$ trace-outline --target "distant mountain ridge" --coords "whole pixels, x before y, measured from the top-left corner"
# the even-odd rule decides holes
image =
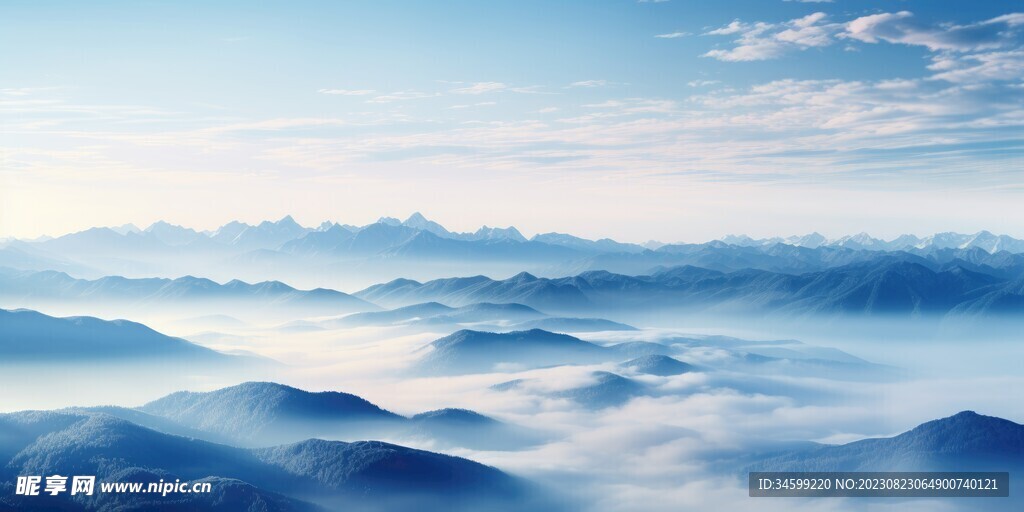
[[[879,239],[864,233],[829,239],[818,233],[798,236],[755,239],[742,235],[731,235],[721,238],[723,243],[740,246],[765,246],[781,244],[810,248],[827,247],[841,247],[882,251],[898,251],[932,249],[964,249],[979,248],[991,253],[1006,251],[1012,253],[1024,253],[1024,241],[1004,235],[996,235],[988,231],[981,231],[973,234],[965,234],[950,232],[937,233],[923,238],[912,235],[902,235],[890,240]]]
[[[234,280],[221,284],[208,279],[189,276],[174,279],[156,278],[131,279],[118,276],[109,276],[94,280],[76,279],[62,272],[50,271],[35,272],[0,269],[0,300],[21,304],[33,301],[101,301],[107,304],[125,305],[143,308],[170,308],[198,306],[218,301],[242,307],[247,311],[276,310],[284,308],[301,308],[306,314],[337,314],[362,311],[373,311],[379,308],[358,298],[338,291],[321,288],[310,290],[298,290],[278,281],[268,281],[250,284],[239,280]]]
[[[442,326],[472,325],[479,330],[481,323],[487,330],[506,331],[520,331],[538,328],[550,331],[573,332],[620,331],[636,330],[633,326],[598,318],[571,318],[551,316],[526,305],[515,303],[476,303],[454,308],[435,302],[427,302],[388,310],[351,314],[343,317],[307,324],[331,328],[369,326],[395,326],[432,328]]]
[[[688,265],[725,272],[752,269],[794,274],[818,271],[890,256],[933,266],[955,265],[1009,279],[1024,275],[1024,241],[983,231],[972,234],[941,233],[925,237],[907,235],[886,241],[862,234],[832,239],[816,234],[784,238],[754,239],[740,235],[702,243],[626,243],[608,239],[592,240],[565,233],[539,233],[527,238],[515,227],[484,227],[472,232],[456,233],[416,212],[405,220],[384,217],[363,227],[327,221],[313,228],[300,225],[290,216],[253,225],[234,220],[212,231],[201,231],[160,221],[142,229],[129,225],[110,228],[93,228],[59,237],[0,241],[0,265],[20,270],[63,270],[79,277],[124,276],[178,276],[202,270],[203,275],[222,281],[241,278],[250,281],[277,280],[305,286],[360,287],[400,277],[428,280],[455,275],[509,275],[522,271],[549,278],[596,270],[632,275],[651,273],[654,268]]]
[[[955,265],[938,267],[896,257],[884,258],[795,275],[754,269],[724,272],[689,266],[662,268],[648,275],[631,276],[601,271],[592,271],[561,278],[539,278],[525,272],[501,281],[482,277],[441,279],[422,283],[405,279],[376,285],[355,293],[357,297],[389,307],[431,301],[453,306],[482,302],[512,302],[563,312],[589,312],[627,308],[687,308],[701,311],[806,314],[928,315],[1008,313],[1024,311],[1024,281],[1007,279]]]
[[[997,254],[971,249],[967,259],[955,258],[944,263],[905,253],[878,253],[874,258],[807,272],[792,273],[749,268],[733,271],[686,265],[654,268],[650,273],[635,275],[591,270],[567,277],[543,278],[524,271],[501,281],[484,276],[445,278],[423,282],[402,278],[371,286],[351,295],[328,289],[298,290],[276,280],[250,284],[236,279],[223,284],[207,279],[188,276],[179,279],[106,277],[93,280],[77,279],[57,271],[22,271],[0,268],[0,304],[41,308],[50,301],[79,303],[83,300],[129,312],[154,310],[184,313],[175,309],[214,303],[233,315],[269,317],[294,314],[329,316],[356,314],[328,322],[337,327],[356,325],[392,325],[396,323],[447,324],[502,321],[493,328],[540,328],[573,332],[631,329],[627,326],[599,318],[615,311],[660,308],[728,314],[745,313],[796,315],[829,315],[852,314],[972,318],[994,315],[1010,316],[1024,311],[1024,255]]]
[[[434,341],[422,350],[423,354],[413,369],[421,373],[431,375],[455,375],[517,369],[526,369],[560,365],[587,364],[617,360],[655,353],[666,353],[671,350],[664,345],[644,342],[627,342],[605,346],[587,341],[565,334],[555,333],[539,329],[498,333],[464,329]]]
[[[213,231],[203,232],[158,220],[143,230],[130,224],[108,228],[98,227],[39,241],[43,246],[64,247],[68,241],[89,236],[104,237],[112,241],[118,236],[127,241],[143,245],[154,241],[169,246],[184,246],[205,238],[225,246],[241,246],[248,248],[276,249],[289,242],[295,245],[311,245],[320,233],[331,233],[342,239],[376,226],[404,228],[410,233],[425,232],[444,239],[467,241],[506,240],[519,243],[536,242],[588,252],[607,253],[638,253],[650,248],[657,249],[664,246],[695,244],[667,244],[653,241],[642,244],[624,243],[609,239],[591,240],[564,233],[539,233],[528,239],[515,227],[499,228],[484,226],[474,232],[456,233],[416,212],[403,221],[385,216],[376,222],[363,226],[344,225],[328,221],[315,228],[301,226],[289,215],[277,221],[264,221],[255,226],[234,220]],[[805,248],[834,247],[880,251],[903,251],[933,249],[964,249],[979,248],[991,253],[1001,252],[1024,253],[1024,240],[983,230],[972,234],[944,232],[923,237],[904,235],[888,240],[873,237],[865,233],[828,238],[816,232],[804,235],[755,239],[745,235],[728,235],[708,243],[718,242],[741,247],[769,246],[779,244]],[[297,241],[311,235],[311,239],[302,244]]]

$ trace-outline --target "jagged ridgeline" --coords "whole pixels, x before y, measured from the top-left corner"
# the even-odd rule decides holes
[[[50,239],[12,240],[0,243],[0,266],[20,270],[58,270],[80,278],[172,276],[190,275],[203,268],[202,276],[226,283],[234,279],[257,283],[279,280],[300,288],[330,287],[347,290],[401,277],[420,280],[457,275],[510,275],[524,270],[541,277],[560,277],[597,269],[623,275],[651,275],[664,268],[688,265],[728,273],[744,270],[757,270],[790,275],[813,273],[858,263],[873,264],[883,257],[917,264],[937,273],[957,268],[992,276],[1008,282],[1019,278],[1024,270],[1024,241],[983,231],[975,234],[940,233],[924,238],[908,235],[885,241],[862,234],[832,239],[816,234],[784,238],[755,239],[734,235],[706,243],[623,243],[605,239],[595,241],[563,233],[536,234],[528,239],[514,228],[483,227],[473,233],[455,233],[417,213],[403,221],[386,217],[364,227],[326,222],[315,228],[303,227],[290,217],[251,225],[234,221],[208,233],[159,221],[143,230],[130,225],[113,228],[95,228]]]

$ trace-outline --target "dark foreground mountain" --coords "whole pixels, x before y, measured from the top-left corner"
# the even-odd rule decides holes
[[[197,510],[312,510],[311,501],[331,510],[405,510],[415,502],[419,510],[473,509],[482,506],[512,509],[524,505],[525,484],[495,469],[464,459],[378,442],[349,443],[314,440],[274,448],[248,450],[165,434],[104,414],[26,412],[0,415],[0,506],[46,510],[144,510],[148,509]],[[155,495],[98,493],[90,496],[63,494],[56,498],[37,496],[16,496],[10,488],[18,475],[54,475],[95,475],[99,482],[146,482],[159,480],[209,481],[212,487],[221,486],[208,496],[173,495],[165,502]]]
[[[0,363],[24,362],[61,362],[66,363],[127,361],[225,363],[241,359],[199,346],[182,339],[166,336],[141,324],[124,320],[107,321],[90,317],[78,317],[56,318],[31,310],[0,310]]]

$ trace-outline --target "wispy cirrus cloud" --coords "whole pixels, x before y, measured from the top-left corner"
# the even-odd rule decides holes
[[[589,80],[577,81],[569,84],[568,87],[573,88],[577,87],[588,88],[602,87],[610,85],[609,81],[602,79],[593,79]]]
[[[421,99],[440,96],[440,93],[430,93],[412,90],[407,91],[398,91],[387,94],[378,95],[365,101],[368,103],[374,103],[379,104]]]
[[[351,96],[364,96],[373,94],[377,91],[369,89],[351,89],[323,88],[316,91],[321,94]]]
[[[464,104],[454,105],[447,108],[450,110],[457,110],[496,105],[498,103],[491,101],[487,102],[481,102],[470,104]]]
[[[674,32],[655,35],[654,38],[667,39],[673,39],[680,38],[692,35],[692,33],[683,31],[678,31]]]
[[[154,148],[194,148],[207,154],[247,154],[246,159],[322,171],[357,162],[406,161],[410,165],[443,165],[455,169],[493,169],[517,173],[539,168],[555,171],[625,172],[640,175],[674,169],[701,169],[722,180],[725,175],[777,180],[802,180],[811,172],[800,169],[830,169],[830,173],[856,179],[856,173],[878,165],[895,174],[927,173],[942,168],[942,180],[960,176],[948,166],[958,157],[946,150],[928,150],[931,145],[971,144],[1000,137],[992,131],[1024,126],[1024,90],[1009,83],[995,88],[961,87],[951,76],[944,80],[923,78],[870,81],[842,80],[777,80],[741,89],[721,88],[684,99],[624,97],[584,104],[555,119],[452,120],[451,124],[425,123],[411,125],[397,133],[386,128],[409,120],[381,115],[376,119],[302,117],[205,123],[203,128],[179,131],[172,122],[138,133],[111,124],[109,130],[75,131],[71,128],[37,127],[22,135],[43,137],[50,145],[85,140],[113,161],[121,150],[133,158]],[[883,151],[902,147],[919,147],[913,166],[898,158],[866,161],[855,155],[863,151]],[[484,101],[440,107],[467,113],[496,103]],[[0,106],[0,111],[14,109],[67,109],[69,105],[45,104]],[[989,164],[986,172],[994,177],[1008,171],[1003,161]],[[404,100],[436,95],[407,91],[394,95]],[[107,107],[101,110],[123,114],[133,109]],[[552,113],[566,110],[549,106],[533,113]],[[713,85],[713,80],[693,81],[694,88]],[[964,73],[959,69],[948,69],[945,73]],[[379,102],[400,101],[384,98]]]
[[[719,84],[721,82],[718,80],[694,80],[687,83],[687,86],[696,88],[699,87],[705,87]]]
[[[471,94],[475,95],[505,90],[509,88],[509,86],[500,82],[477,82],[470,85],[453,89],[449,92],[456,94]]]
[[[0,88],[0,96],[28,96],[42,92],[46,92],[60,89],[58,87],[14,87]]]
[[[932,58],[932,64],[927,67],[934,72],[933,79],[963,84],[976,83],[985,83],[995,81],[1009,81],[1020,80],[1024,75],[1024,49],[1017,49],[1009,51],[996,51],[965,55],[943,54],[937,55]]]
[[[520,94],[553,94],[550,92],[546,91],[544,86],[539,85],[517,86],[510,85],[505,83],[492,81],[488,82],[476,82],[465,85],[466,82],[441,81],[445,83],[453,85],[463,85],[448,91],[453,94],[464,94],[475,95],[499,92],[508,92]]]

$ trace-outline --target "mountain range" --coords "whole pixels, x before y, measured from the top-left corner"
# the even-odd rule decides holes
[[[108,314],[104,307],[131,314],[152,312],[199,315],[216,306],[219,312],[251,320],[284,319],[351,314],[322,322],[322,327],[407,324],[453,326],[481,323],[492,329],[527,330],[537,328],[575,332],[630,329],[630,326],[602,319],[626,312],[668,310],[679,312],[771,315],[776,318],[807,316],[866,315],[902,318],[978,318],[996,315],[1011,319],[1024,310],[1024,276],[958,259],[942,265],[914,256],[879,253],[874,259],[797,274],[753,269],[726,271],[691,266],[659,267],[649,274],[631,275],[591,270],[569,277],[547,278],[523,272],[501,281],[484,276],[445,278],[423,282],[402,278],[370,286],[351,295],[330,289],[299,290],[276,280],[251,284],[237,280],[221,284],[208,279],[188,276],[176,279],[107,277],[93,280],[77,279],[56,271],[35,272],[0,269],[0,306],[41,308],[50,305],[87,305],[94,314]]]
[[[888,241],[872,237],[866,233],[845,236],[834,239],[828,239],[818,233],[798,236],[755,239],[742,235],[732,235],[724,237],[720,240],[730,245],[745,246],[764,246],[780,244],[811,248],[826,247],[844,247],[848,248],[887,251],[900,251],[934,249],[964,249],[979,248],[990,253],[1005,251],[1013,253],[1024,253],[1024,240],[1017,239],[1004,235],[995,235],[985,230],[972,234],[963,234],[951,232],[937,233],[923,238],[912,235],[902,235]]]
[[[278,281],[268,281],[251,284],[236,279],[222,284],[208,279],[189,276],[172,279],[154,278],[132,279],[119,276],[109,276],[94,280],[76,279],[63,272],[52,271],[32,272],[0,268],[0,301],[21,306],[91,303],[114,309],[120,314],[143,311],[207,313],[214,307],[220,312],[253,318],[286,317],[291,313],[300,312],[304,315],[332,315],[380,309],[375,306],[345,293],[327,289],[299,290]]]
[[[106,275],[143,276],[178,276],[203,268],[205,276],[217,279],[280,280],[306,285],[342,287],[345,282],[366,285],[395,278],[432,279],[443,276],[473,274],[510,275],[521,270],[548,277],[600,270],[631,275],[652,273],[656,267],[694,266],[725,272],[750,269],[796,274],[817,271],[891,256],[936,267],[951,264],[1009,279],[1024,275],[1024,241],[986,232],[971,234],[941,233],[925,237],[906,235],[886,242],[863,234],[832,239],[816,234],[785,238],[754,239],[739,235],[704,243],[634,244],[605,239],[591,240],[564,233],[541,233],[526,239],[517,229],[483,227],[472,233],[455,233],[417,213],[402,221],[388,217],[364,226],[326,222],[315,228],[300,226],[291,216],[254,225],[234,221],[212,231],[198,231],[160,221],[146,227],[94,228],[53,238],[0,242],[0,265],[22,270],[61,270],[86,278]]]
[[[367,288],[353,294],[365,300],[390,307],[433,301],[454,307],[481,302],[514,302],[562,313],[597,313],[627,310],[671,309],[726,313],[749,313],[802,315],[868,314],[918,317],[973,314],[1018,313],[1022,311],[1022,278],[1009,279],[955,265],[937,269],[919,262],[889,256],[800,275],[750,269],[731,272],[725,272],[690,266],[662,268],[649,275],[630,276],[603,271],[591,271],[565,278],[541,278],[524,272],[502,281],[483,277],[441,279],[423,283],[401,279]]]
[[[484,226],[474,232],[464,233],[454,232],[416,212],[403,221],[395,218],[383,217],[374,223],[362,227],[326,221],[314,228],[301,226],[290,215],[276,221],[264,221],[256,225],[233,221],[213,231],[200,231],[159,220],[143,230],[130,224],[117,227],[100,227],[56,237],[45,237],[32,241],[53,249],[70,249],[80,241],[91,239],[100,241],[136,244],[141,247],[158,244],[169,247],[176,247],[200,244],[206,239],[222,246],[232,246],[250,249],[278,249],[290,243],[292,248],[313,247],[352,237],[367,230],[379,240],[404,232],[406,241],[419,233],[428,233],[442,239],[474,242],[504,240],[519,243],[535,242],[587,252],[610,253],[637,253],[654,248],[676,247],[690,244],[676,243],[648,242],[644,244],[624,243],[609,239],[591,240],[563,233],[539,233],[528,239],[515,227],[499,228]],[[933,249],[964,249],[979,248],[990,253],[1001,252],[1024,253],[1024,240],[981,231],[971,234],[944,232],[922,237],[907,234],[888,240],[873,237],[866,233],[829,238],[817,233],[795,236],[754,239],[745,235],[729,235],[709,243],[719,242],[729,245],[748,247],[768,246],[781,244],[812,249],[831,247],[880,251],[907,251]]]

